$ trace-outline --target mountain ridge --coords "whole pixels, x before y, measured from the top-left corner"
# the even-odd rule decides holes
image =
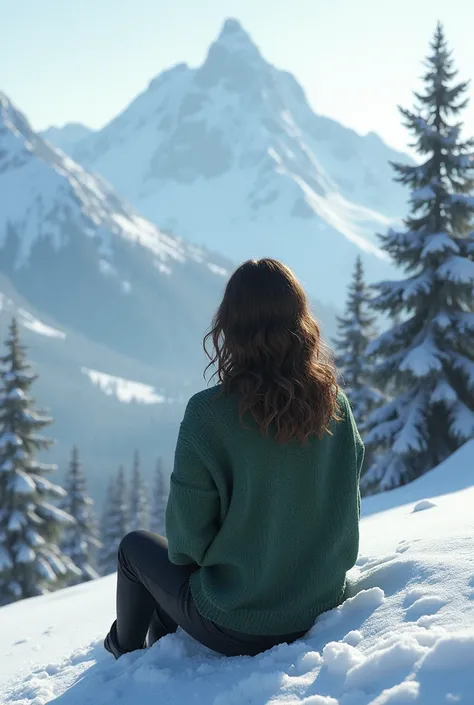
[[[106,178],[153,223],[195,242],[219,251],[234,260],[270,255],[287,261],[316,297],[342,304],[344,286],[357,254],[363,254],[369,279],[389,275],[392,269],[375,236],[397,222],[404,212],[407,197],[402,187],[393,182],[389,160],[411,161],[408,156],[390,148],[375,133],[362,136],[329,118],[314,113],[299,82],[289,73],[276,68],[264,59],[255,43],[236,20],[228,20],[200,66],[192,68],[182,62],[151,79],[147,88],[101,130],[81,141],[74,152],[75,159]]]
[[[159,454],[170,464],[184,400],[200,387],[204,358],[200,342],[217,304],[232,262],[162,232],[140,216],[101,179],[94,177],[35,133],[24,116],[4,94],[0,97],[0,346],[7,335],[7,326],[13,315],[18,318],[31,361],[39,376],[36,390],[40,403],[50,408],[55,421],[52,433],[59,441],[50,454],[64,468],[72,445],[77,442],[91,471],[91,490],[96,497],[101,495],[107,474],[132,457],[134,448],[139,448],[150,473]]]
[[[0,97],[0,347],[7,336],[8,325],[13,315],[19,319],[22,339],[29,348],[28,354],[39,377],[35,390],[40,404],[49,407],[55,420],[51,433],[60,442],[51,450],[51,458],[65,469],[72,445],[77,443],[90,471],[91,492],[100,498],[109,473],[131,458],[134,447],[141,451],[145,470],[151,472],[157,457],[162,456],[170,469],[176,435],[186,399],[203,386],[202,375],[206,360],[202,351],[202,338],[208,327],[234,262],[158,229],[122,200],[104,180],[89,173],[35,133],[23,115],[3,93]],[[328,337],[334,332],[334,310],[316,304],[316,315],[322,320]]]
[[[92,134],[95,131],[82,123],[72,122],[59,126],[53,125],[39,133],[41,137],[63,151],[68,152],[83,139]]]
[[[101,179],[88,173],[64,154],[56,150],[33,131],[22,113],[2,94],[0,101],[0,244],[3,272],[10,277],[19,291],[48,311],[61,323],[79,324],[76,314],[86,305],[93,308],[95,297],[106,310],[108,305],[118,306],[133,328],[143,319],[143,304],[156,306],[157,316],[160,309],[159,291],[170,296],[191,321],[195,316],[195,308],[201,293],[210,287],[214,301],[222,288],[224,278],[233,266],[229,261],[186,243],[180,238],[165,234],[140,216]],[[82,314],[80,324],[85,333],[100,340],[104,330]],[[182,359],[185,326],[181,326],[181,342],[167,348]],[[150,311],[146,318],[149,329],[157,334],[156,322]],[[94,315],[104,325],[107,321],[107,312],[96,308]],[[69,286],[69,301],[57,297],[57,292]],[[188,283],[196,289],[187,302],[185,292]],[[115,344],[119,351],[124,351],[117,331]],[[206,320],[211,316],[212,306],[205,306]],[[62,271],[68,271],[69,277],[67,282]],[[48,288],[43,285],[47,272]],[[142,337],[147,326],[139,330]]]

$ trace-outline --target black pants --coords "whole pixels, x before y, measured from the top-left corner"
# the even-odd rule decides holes
[[[290,643],[303,636],[304,632],[278,636],[261,636],[242,634],[219,626],[199,614],[193,600],[189,585],[189,577],[199,566],[176,566],[169,561],[167,540],[160,536],[144,531],[134,531],[125,536],[120,545],[118,561],[117,608],[117,620],[113,628],[116,645],[120,654],[142,648],[148,633],[147,642],[149,646],[166,634],[174,633],[179,626],[196,640],[211,649],[226,656],[255,655],[283,642]]]

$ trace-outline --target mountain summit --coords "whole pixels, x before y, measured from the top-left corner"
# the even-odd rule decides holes
[[[248,33],[243,28],[240,22],[234,18],[229,18],[225,20],[217,40],[215,41],[225,41],[229,38],[242,44],[254,45]]]
[[[300,85],[292,75],[269,64],[236,19],[227,20],[202,65],[193,69],[183,63],[159,75],[124,111],[100,131],[83,140],[74,155],[78,161],[103,175],[148,218],[159,226],[213,248],[236,260],[253,256],[272,255],[283,259],[302,276],[309,289],[320,298],[342,301],[344,286],[357,253],[363,252],[368,276],[380,277],[387,265],[378,249],[375,235],[403,213],[406,196],[399,185],[393,183],[389,160],[404,158],[372,134],[364,137],[330,119],[314,114]]]
[[[214,59],[219,49],[225,50],[231,53],[240,54],[241,59],[243,54],[249,59],[253,57],[254,60],[264,60],[258,48],[250,36],[245,30],[237,19],[229,18],[224,23],[220,33],[215,41],[210,48],[208,58]]]
[[[230,36],[236,36],[240,37],[246,41],[251,41],[249,36],[242,27],[241,23],[235,18],[227,18],[224,22],[223,26],[220,33],[219,38]]]

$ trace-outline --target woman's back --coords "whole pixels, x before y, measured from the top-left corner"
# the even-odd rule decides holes
[[[276,441],[274,432],[263,436],[252,416],[240,417],[238,396],[215,387],[195,395],[190,401],[180,431],[167,515],[170,560],[176,563],[196,563],[202,567],[191,579],[192,595],[201,614],[221,626],[251,634],[279,634],[308,629],[320,613],[337,605],[343,599],[346,572],[353,566],[357,557],[359,538],[359,475],[363,457],[363,447],[347,401],[341,392],[338,396],[339,417],[321,437],[313,436],[303,443],[297,440],[284,443]]]
[[[215,651],[228,655],[256,654],[284,641],[291,642],[306,634],[319,614],[338,605],[343,599],[347,572],[355,563],[358,554],[360,501],[359,480],[364,451],[347,399],[338,389],[336,369],[321,339],[319,327],[310,310],[303,288],[289,268],[274,259],[245,261],[231,277],[203,344],[220,385],[195,395],[188,404],[178,437],[167,510],[166,539],[148,532],[130,532],[121,543],[118,564],[117,619],[106,639],[106,647],[117,656],[142,646],[147,630],[152,634],[151,643],[181,626],[193,637]]]

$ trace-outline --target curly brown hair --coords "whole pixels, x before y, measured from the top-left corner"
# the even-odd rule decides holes
[[[227,284],[222,301],[213,319],[212,325],[203,342],[204,349],[210,361],[205,371],[215,366],[214,373],[221,385],[223,393],[238,393],[241,420],[248,411],[255,420],[262,434],[267,435],[274,430],[276,440],[283,443],[295,440],[305,442],[312,436],[322,437],[325,432],[330,432],[330,421],[338,419],[337,399],[338,389],[335,365],[329,350],[322,340],[318,324],[311,313],[306,295],[301,285],[289,268],[277,260],[266,258],[244,262],[233,274]],[[207,350],[209,341],[213,344],[211,352]]]

